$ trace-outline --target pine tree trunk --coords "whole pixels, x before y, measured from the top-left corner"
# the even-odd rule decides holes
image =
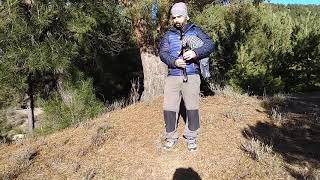
[[[28,79],[28,87],[29,85],[27,103],[28,115],[28,127],[29,133],[32,133],[35,126],[34,108],[34,104],[33,89],[33,85],[32,74],[29,74]]]
[[[28,129],[29,133],[32,133],[35,126],[34,123],[35,125],[34,114],[34,108],[32,107],[32,103],[33,105],[31,98],[30,100],[30,96],[29,95],[29,99],[27,103],[28,115]]]
[[[167,69],[164,63],[161,62],[159,56],[153,54],[147,51],[145,51],[141,49],[140,51],[142,64],[143,68],[144,78],[144,89],[141,100],[144,101],[152,100],[154,98],[163,95],[164,81],[167,74]]]
[[[140,54],[143,68],[144,78],[144,90],[141,99],[143,101],[148,101],[153,99],[163,94],[164,85],[164,81],[167,74],[167,68],[165,64],[160,61],[158,54],[158,49],[154,48],[154,42],[147,37],[149,34],[145,21],[141,19],[139,20],[135,20],[134,25],[134,30],[138,45],[140,49]]]

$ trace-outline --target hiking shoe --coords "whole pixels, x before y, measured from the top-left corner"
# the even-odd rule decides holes
[[[177,143],[178,140],[176,139],[166,139],[164,144],[163,147],[165,150],[169,150],[173,148]]]
[[[190,152],[192,152],[197,150],[197,143],[195,138],[189,138],[191,139],[187,139],[187,147]]]

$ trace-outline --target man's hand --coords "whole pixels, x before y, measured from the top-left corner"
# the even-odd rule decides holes
[[[188,51],[184,53],[183,52],[183,56],[184,60],[190,60],[195,58],[196,57],[196,53],[194,51],[190,50]]]
[[[175,62],[175,64],[177,67],[184,68],[186,67],[186,64],[184,60],[182,59],[177,59]]]

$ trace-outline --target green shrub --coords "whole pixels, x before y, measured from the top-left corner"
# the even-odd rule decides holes
[[[300,14],[300,16],[294,16],[292,12],[284,8],[280,10],[276,10],[272,5],[266,4],[262,4],[255,6],[250,3],[242,3],[228,6],[210,6],[195,18],[195,22],[201,26],[212,38],[218,47],[213,55],[212,72],[213,76],[211,82],[223,84],[227,83],[238,89],[251,92],[255,94],[261,94],[266,91],[271,94],[285,91],[290,92],[307,90],[309,88],[320,87],[319,69],[320,65],[320,22],[316,11],[308,11]],[[297,8],[291,11],[297,11],[302,9]]]
[[[7,119],[5,114],[5,110],[4,109],[0,109],[0,144],[1,142],[5,142],[7,141],[7,137],[8,133],[11,129],[10,125],[7,123]]]
[[[45,102],[44,103],[44,112],[45,112],[43,125],[36,131],[45,134],[49,133],[69,127],[78,123],[95,117],[99,115],[104,112],[104,106],[102,102],[98,101],[94,94],[91,81],[81,81],[74,87],[67,87],[66,91],[68,95],[66,95],[68,100],[63,100],[61,96],[57,94],[53,95],[51,99]]]

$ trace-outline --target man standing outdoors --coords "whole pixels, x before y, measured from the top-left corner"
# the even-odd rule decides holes
[[[166,139],[163,147],[168,150],[169,150],[175,146],[178,140],[177,127],[177,122],[181,98],[182,97],[185,103],[187,119],[184,136],[186,138],[188,150],[194,152],[197,148],[197,132],[200,126],[199,106],[200,92],[200,75],[199,60],[207,57],[214,51],[214,45],[210,37],[206,34],[198,27],[196,25],[187,23],[188,18],[187,7],[185,3],[180,2],[173,5],[171,9],[171,16],[173,23],[173,27],[166,32],[160,43],[160,55],[161,61],[167,65],[169,70],[165,81],[164,94],[164,102],[163,106],[166,135]],[[195,43],[199,43],[200,40],[201,46],[193,49],[189,47],[196,47]]]

